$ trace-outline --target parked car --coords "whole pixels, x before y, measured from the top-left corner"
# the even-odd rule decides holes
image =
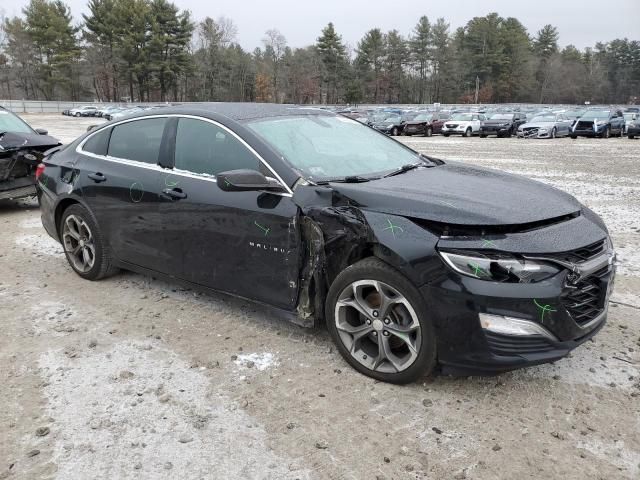
[[[411,136],[412,135],[423,135],[429,137],[433,134],[441,133],[444,122],[450,118],[449,113],[432,112],[427,113],[422,113],[418,115],[412,120],[405,123],[403,131],[403,134]]]
[[[394,113],[385,115],[381,120],[374,121],[372,124],[372,127],[381,132],[394,136],[400,135],[404,127],[401,115]]]
[[[117,110],[104,116],[107,120],[111,120],[120,119],[124,117],[138,113],[146,109],[138,105],[133,107],[124,107]]]
[[[545,184],[491,169],[428,158],[356,122],[327,111],[279,105],[204,104],[160,109],[102,125],[78,138],[68,147],[45,158],[39,170],[39,195],[43,225],[52,237],[62,243],[70,267],[85,280],[98,280],[123,267],[207,291],[220,291],[269,305],[300,325],[312,326],[323,320],[341,355],[357,370],[379,380],[400,383],[416,380],[441,364],[445,373],[493,373],[557,360],[596,334],[605,324],[609,294],[614,276],[614,251],[603,220],[571,196]]]
[[[96,116],[99,109],[95,106],[89,105],[84,106],[73,108],[68,111],[69,116],[79,117],[90,116]]]
[[[98,109],[96,116],[103,117],[105,117],[111,113],[113,113],[121,109],[121,107],[116,105],[106,105],[99,108]]]
[[[511,112],[507,113],[495,113],[491,115],[485,120],[481,122],[480,133],[480,138],[485,138],[489,135],[495,135],[498,137],[510,137],[515,134],[516,134],[518,127],[526,122],[526,114],[517,112]]]
[[[572,125],[572,120],[561,114],[548,113],[539,115],[533,118],[529,121],[519,126],[517,132],[518,138],[552,138],[568,136]]]
[[[623,136],[624,127],[624,118],[621,110],[609,109],[591,109],[586,111],[574,125],[571,130],[570,137],[574,139],[579,136],[608,138],[613,135]]]
[[[482,121],[486,120],[486,117],[482,114],[471,112],[465,113],[454,113],[451,118],[451,119],[445,122],[442,127],[442,134],[446,137],[452,134],[458,134],[467,137],[471,137],[472,135],[479,134]]]
[[[48,135],[47,131],[43,129],[33,129],[27,123],[7,109],[0,107],[0,200],[32,196],[36,194],[35,179],[36,168],[42,160],[45,151],[60,145],[58,140]]]
[[[623,113],[623,117],[625,121],[623,132],[623,136],[628,134],[628,129],[630,125],[634,125],[639,115],[638,113],[626,111],[624,112]]]
[[[625,134],[629,139],[633,139],[637,136],[640,136],[640,113],[627,112],[629,113],[624,113],[625,121]]]

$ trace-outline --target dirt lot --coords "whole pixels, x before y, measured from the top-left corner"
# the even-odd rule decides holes
[[[640,140],[533,140],[529,139],[403,138],[412,147],[432,155],[519,173],[565,189],[602,215],[612,231],[621,262],[608,323],[600,334],[561,362],[490,378],[429,378],[404,388],[376,382],[353,372],[339,356],[324,331],[312,332],[278,321],[251,304],[221,296],[201,295],[139,275],[124,272],[102,282],[84,282],[68,267],[60,246],[47,237],[40,224],[37,205],[31,201],[0,203],[0,371],[0,479],[264,479],[456,479],[537,478],[594,479],[640,478]],[[67,141],[82,133],[93,120],[26,114],[27,121]]]

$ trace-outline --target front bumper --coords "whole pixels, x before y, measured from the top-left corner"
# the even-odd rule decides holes
[[[608,299],[612,289],[615,273],[615,268],[610,258],[602,258],[603,268],[579,282],[593,282],[592,296],[594,309],[588,316],[575,320],[583,311],[575,307],[581,299],[581,290],[576,294],[575,286],[582,288],[581,284],[571,285],[567,281],[568,270],[560,273],[551,279],[535,284],[515,284],[491,282],[459,275],[449,270],[446,279],[436,284],[421,287],[421,292],[428,302],[434,314],[438,341],[438,358],[444,373],[467,375],[472,374],[490,375],[524,367],[556,361],[595,335],[606,323]],[[513,335],[482,328],[480,314],[501,317],[512,317],[530,322],[543,328],[549,334]]]
[[[629,126],[627,127],[626,132],[627,135],[640,135],[640,125],[639,125],[631,127],[632,126]]]
[[[451,128],[443,127],[442,129],[442,133],[445,134],[457,134],[461,135],[464,134],[469,127],[467,126],[457,126],[459,127]]]
[[[509,126],[500,127],[496,126],[482,126],[480,130],[480,135],[498,135],[498,136],[507,134],[511,132],[511,127]]]

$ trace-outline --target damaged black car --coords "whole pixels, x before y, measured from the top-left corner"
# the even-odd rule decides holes
[[[189,107],[170,107],[101,125],[67,147],[46,157],[38,181],[43,224],[51,236],[62,243],[69,264],[83,279],[98,280],[121,268],[172,280],[195,288],[223,292],[265,304],[303,327],[325,323],[342,356],[358,371],[385,382],[407,383],[436,370],[460,374],[490,374],[558,360],[604,327],[614,274],[614,249],[602,219],[566,193],[522,177],[421,155],[400,143],[353,120],[320,109],[256,104],[205,104]]]
[[[0,106],[0,200],[19,198],[36,195],[35,177],[36,169],[43,157],[45,151],[60,145],[59,141],[47,135],[48,131],[41,129],[33,129],[16,115]]]

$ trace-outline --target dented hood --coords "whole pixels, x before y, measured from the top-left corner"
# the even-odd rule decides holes
[[[581,205],[575,198],[550,186],[518,176],[484,168],[468,166],[460,163],[449,163],[431,168],[421,168],[398,175],[364,183],[331,183],[336,191],[355,202],[362,208],[378,212],[458,225],[516,225],[540,221],[571,214],[580,211]]]
[[[60,145],[60,142],[55,138],[48,135],[41,135],[36,133],[0,132],[0,151],[5,150],[13,150],[25,148],[33,148],[42,149],[47,147],[50,148]]]

